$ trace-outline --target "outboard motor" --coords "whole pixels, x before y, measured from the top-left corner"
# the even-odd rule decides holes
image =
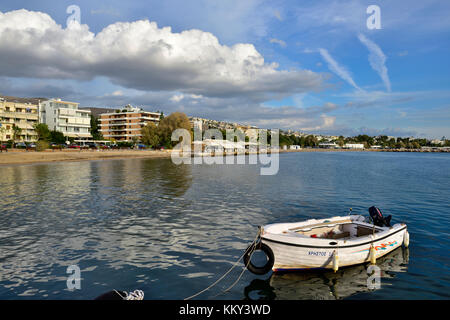
[[[369,211],[370,216],[373,222],[376,226],[383,227],[383,226],[390,227],[390,223],[392,216],[390,215],[386,217],[384,217],[380,209],[374,206],[373,206],[368,209]]]

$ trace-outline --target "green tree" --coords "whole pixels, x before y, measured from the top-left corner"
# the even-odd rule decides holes
[[[49,148],[49,143],[45,140],[41,140],[36,143],[36,151],[41,152],[39,151],[44,151]]]
[[[16,141],[21,134],[22,133],[22,129],[14,124],[13,123],[12,129],[12,133],[13,133],[12,137],[13,139],[12,138],[14,145],[16,142]]]
[[[132,145],[134,148],[137,144],[139,140],[138,136],[132,136],[131,141],[132,139]]]
[[[159,146],[160,140],[158,128],[153,122],[149,122],[141,131],[142,135],[142,141],[143,143],[152,147],[156,147]]]
[[[412,144],[412,148],[416,149],[420,149],[421,147],[418,141],[413,141]]]
[[[40,123],[39,124],[35,124],[33,127],[37,134],[38,141],[47,141],[50,139],[51,135],[50,131],[47,125],[48,124]]]
[[[305,146],[308,146],[313,147],[318,145],[318,141],[316,137],[313,135],[308,135],[305,139]]]
[[[160,121],[158,128],[159,135],[160,139],[160,144],[168,148],[172,148],[172,147],[179,142],[172,142],[171,139],[172,132],[177,129],[185,129],[191,132],[191,125],[189,120],[186,114],[179,112],[175,112],[164,118]]]
[[[280,147],[284,146],[288,146],[293,144],[292,141],[289,136],[282,134],[280,134],[279,137],[279,145]]]
[[[0,123],[0,137],[4,138],[3,137],[3,136],[6,131],[5,127],[3,127]],[[0,140],[1,143],[3,141],[1,140]]]
[[[103,136],[99,131],[99,119],[93,115],[91,114],[90,120],[90,124],[91,128],[90,127],[90,132],[94,140],[104,140]]]
[[[50,132],[50,138],[51,142],[59,144],[64,144],[66,140],[63,133],[55,130],[54,130]]]
[[[395,145],[395,147],[399,149],[401,148],[405,148],[405,146],[406,146],[404,142],[399,139],[399,140]]]

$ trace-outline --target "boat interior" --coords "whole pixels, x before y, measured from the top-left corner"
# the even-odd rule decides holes
[[[367,236],[376,233],[381,232],[379,228],[371,226],[367,226],[356,223],[337,223],[333,224],[323,224],[306,226],[299,228],[289,229],[298,234],[306,236],[313,238],[336,239],[340,239],[360,237]]]

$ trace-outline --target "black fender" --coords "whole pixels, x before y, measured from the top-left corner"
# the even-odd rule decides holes
[[[273,252],[270,247],[263,243],[260,242],[256,244],[256,249],[254,244],[250,245],[246,250],[243,257],[244,263],[248,270],[253,273],[257,275],[263,275],[271,271],[274,264],[274,256]],[[254,266],[251,260],[251,256],[256,250],[260,250],[264,252],[268,258],[267,262],[264,266],[260,267]]]

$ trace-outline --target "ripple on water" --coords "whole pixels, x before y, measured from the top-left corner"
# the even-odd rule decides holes
[[[226,294],[217,296],[221,288],[202,294],[201,298],[236,299],[247,297],[274,299],[368,298],[379,299],[420,298],[448,298],[450,262],[447,253],[450,240],[448,234],[450,206],[447,199],[450,188],[450,157],[446,154],[336,153],[296,153],[280,155],[280,169],[276,176],[260,176],[258,165],[210,165],[176,166],[166,159],[143,159],[46,164],[0,168],[1,183],[0,256],[0,298],[89,299],[113,288],[125,290],[144,289],[147,298],[162,299],[181,299],[203,289],[227,271],[236,261],[254,237],[259,225],[276,222],[285,222],[347,214],[351,206],[355,213],[366,215],[368,206],[377,205],[387,214],[392,214],[394,221],[406,221],[411,235],[411,246],[406,258],[403,250],[385,260],[382,290],[368,292],[364,289],[366,269],[351,268],[339,274],[271,275],[259,277],[246,272],[240,282]],[[82,290],[69,291],[66,286],[67,267],[72,264],[79,264],[82,274]],[[225,288],[237,278],[242,268],[236,268],[221,287]]]

